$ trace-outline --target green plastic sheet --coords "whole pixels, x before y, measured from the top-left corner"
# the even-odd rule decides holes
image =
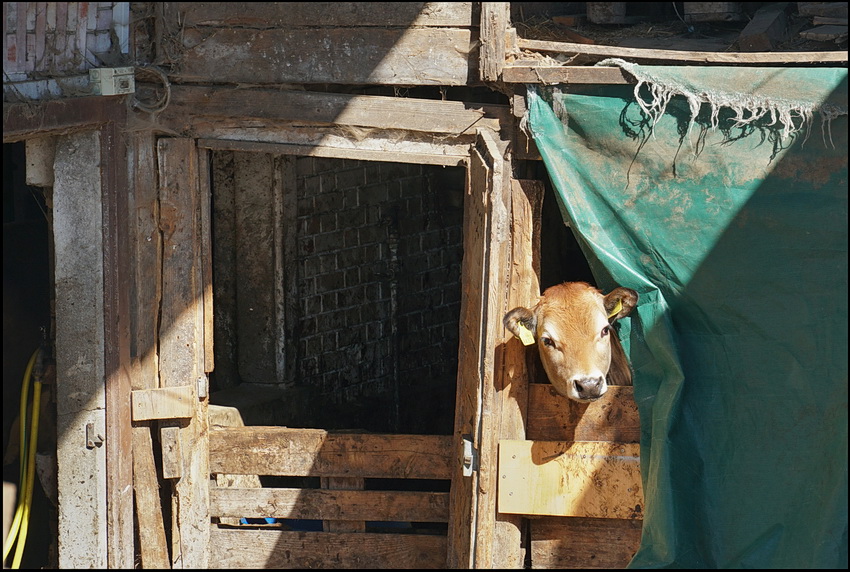
[[[613,60],[639,81],[637,86],[529,86],[526,125],[538,147],[556,191],[564,219],[571,225],[603,291],[622,284],[640,292],[638,309],[621,324],[620,335],[635,371],[635,396],[642,420],[641,463],[645,500],[642,542],[630,568],[847,568],[848,493],[847,90],[847,70],[830,68],[645,67]]]

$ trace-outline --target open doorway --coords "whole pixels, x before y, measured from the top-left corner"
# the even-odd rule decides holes
[[[51,334],[50,234],[45,197],[42,188],[28,185],[26,173],[26,144],[22,142],[4,144],[3,228],[3,405],[4,483],[13,483],[20,492],[22,480],[20,462],[20,410],[22,390],[27,367],[34,353]],[[20,568],[38,568],[55,566],[56,558],[55,466],[56,442],[52,389],[47,379],[41,378],[44,383],[40,397],[42,405],[39,409],[36,468],[33,478],[33,492],[25,548],[20,564]],[[31,413],[25,419],[25,440],[32,434]],[[15,514],[14,498],[8,505],[4,498],[4,512]],[[31,374],[28,385],[28,394],[32,400],[33,386]]]

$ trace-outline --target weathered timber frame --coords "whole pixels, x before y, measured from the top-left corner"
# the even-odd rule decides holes
[[[126,228],[127,206],[126,146],[122,128],[127,120],[125,99],[113,97],[29,104],[4,105],[4,143],[56,137],[69,144],[54,157],[40,157],[53,169],[76,171],[75,176],[56,178],[53,194],[52,228],[62,227],[63,233],[54,233],[56,325],[55,354],[57,369],[57,430],[63,437],[58,452],[60,502],[74,509],[60,512],[59,522],[60,567],[132,567],[134,559],[132,457],[126,453],[131,450],[129,326],[130,277]],[[84,199],[70,197],[81,193]],[[82,156],[72,157],[75,149]]]

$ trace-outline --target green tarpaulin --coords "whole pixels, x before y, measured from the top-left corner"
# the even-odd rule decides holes
[[[635,395],[642,423],[641,462],[645,499],[642,543],[630,567],[761,568],[847,567],[848,336],[847,241],[847,70],[830,68],[645,67],[613,60],[640,82],[635,86],[529,86],[527,126],[544,160],[565,217],[578,239],[602,290],[621,284],[639,291],[640,305],[619,330],[635,371]]]

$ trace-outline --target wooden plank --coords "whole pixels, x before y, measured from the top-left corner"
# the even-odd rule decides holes
[[[843,18],[848,18],[848,2],[798,2],[797,5],[799,14],[803,16],[817,16]]]
[[[74,98],[72,103],[69,99],[39,103],[28,102],[3,104],[3,142],[20,141],[32,136],[43,136],[65,134],[83,129],[94,129],[116,117],[121,117],[126,114],[125,105],[121,98],[106,98],[97,96]]]
[[[238,26],[259,28],[326,27],[353,26],[391,26],[402,27],[417,26],[468,27],[477,25],[477,20],[473,19],[473,2],[426,2],[422,3],[402,2],[369,3],[361,2],[340,3],[336,2],[245,3],[235,4],[178,2],[170,14],[175,19],[179,13],[181,23],[187,27],[202,26]]]
[[[642,520],[548,517],[530,520],[530,545],[532,569],[618,569],[625,568],[639,548],[641,536]]]
[[[325,532],[365,532],[366,528],[365,515],[360,521],[355,518],[341,518],[334,517],[323,520],[322,525]],[[362,491],[366,481],[361,477],[320,477],[320,485],[322,489],[350,491]]]
[[[481,413],[482,371],[481,360],[485,350],[483,329],[484,313],[483,301],[487,292],[485,276],[488,268],[489,196],[491,189],[491,168],[477,149],[472,148],[470,155],[465,194],[463,231],[464,253],[461,272],[462,280],[462,293],[460,315],[460,341],[454,430],[450,519],[448,540],[449,544],[448,568],[474,568],[474,542],[477,504],[475,498],[478,485],[478,461],[476,457]],[[464,441],[474,446],[471,470],[464,476],[465,450]]]
[[[411,145],[404,142],[383,140],[372,138],[358,142],[350,139],[331,136],[323,139],[320,135],[315,133],[311,136],[316,142],[312,144],[291,143],[286,140],[296,134],[288,130],[258,135],[262,137],[268,136],[281,141],[249,141],[228,138],[246,137],[246,129],[237,129],[225,134],[225,138],[201,138],[198,142],[200,147],[218,150],[246,151],[285,155],[324,157],[372,161],[455,166],[463,166],[468,155],[468,145],[429,144],[425,143]],[[203,135],[215,135],[222,131],[211,130]],[[375,149],[364,148],[370,146]]]
[[[131,169],[134,178],[131,188],[131,213],[135,214],[130,219],[132,259],[134,263],[134,279],[131,286],[131,309],[133,332],[131,349],[132,389],[151,389],[159,387],[157,340],[157,328],[162,285],[161,256],[161,236],[158,225],[159,209],[156,168],[155,137],[150,131],[133,133]]]
[[[155,138],[149,130],[131,134],[131,151],[130,170],[133,175],[129,196],[129,226],[134,278],[131,282],[130,309],[132,327],[131,344],[131,387],[135,390],[158,388],[158,355],[155,349],[161,282],[160,234],[158,227],[158,194],[156,179]],[[143,568],[169,568],[170,562],[165,533],[159,482],[155,463],[150,423],[141,423],[133,426],[133,476],[136,518],[139,538],[139,552]]]
[[[235,88],[173,85],[169,105],[157,118],[160,123],[178,131],[188,128],[200,117],[221,117],[306,122],[447,134],[474,134],[475,128],[484,127],[498,131],[510,112],[507,106],[470,104],[459,102],[410,98],[324,93],[289,90],[238,89]]]
[[[481,2],[481,24],[479,38],[481,46],[479,56],[479,67],[481,81],[498,81],[505,62],[506,47],[505,42],[505,36],[510,17],[510,2]]]
[[[107,447],[107,539],[109,568],[131,568],[134,561],[133,541],[135,536],[133,521],[133,471],[132,458],[125,452],[132,449],[132,432],[129,398],[131,392],[130,367],[130,344],[129,295],[132,276],[128,227],[128,200],[127,141],[122,131],[126,122],[126,110],[104,126],[100,132],[103,155],[100,161],[103,193],[102,206],[104,314],[104,355],[106,402],[106,437],[111,446]]]
[[[250,568],[254,569],[295,568],[409,569],[445,568],[446,537],[432,535],[360,533],[295,532],[272,530],[252,530],[213,528],[211,535],[210,564],[222,568]]]
[[[160,489],[153,453],[153,445],[149,425],[133,427],[133,452],[134,486],[136,513],[138,523],[139,549],[142,567],[146,569],[165,569],[170,567],[159,491]]]
[[[211,212],[212,192],[210,178],[210,152],[206,150],[198,150],[199,189],[199,211],[201,234],[201,253],[203,304],[203,357],[204,363],[203,372],[208,373],[214,371],[214,333],[213,276],[212,241],[211,237],[212,231]]]
[[[804,38],[817,41],[826,41],[837,40],[841,38],[846,38],[848,34],[848,25],[822,25],[811,29],[799,32],[799,35]]]
[[[298,519],[346,521],[447,522],[449,516],[448,503],[448,493],[434,492],[323,489],[267,488],[228,488],[216,487],[210,491],[211,516],[260,518],[269,517]]]
[[[499,450],[499,512],[516,514],[641,519],[643,514],[643,500],[640,472],[639,445],[595,442],[566,442],[501,440]]]
[[[293,429],[282,427],[250,427],[218,429],[210,433],[210,469],[213,473],[307,476],[327,476],[393,478],[449,479],[450,436],[434,435],[390,435],[349,433],[336,435],[320,429]]]
[[[623,84],[636,83],[630,77],[619,68],[615,67],[550,66],[530,65],[512,65],[503,67],[502,80],[507,83],[542,84],[570,83],[583,84]]]
[[[767,64],[833,62],[847,62],[847,51],[819,52],[779,52],[757,53],[685,51],[636,48],[556,42],[518,38],[516,43],[520,49],[545,52],[572,53],[603,57],[621,58],[629,60],[677,61],[695,63],[758,65]]]
[[[164,479],[180,479],[183,475],[183,455],[179,433],[179,428],[174,426],[165,426],[160,428],[160,436],[162,467],[162,475]]]
[[[812,18],[812,23],[814,26],[829,25],[848,26],[848,17],[840,18],[835,18],[816,16]]]
[[[638,409],[633,396],[633,386],[609,386],[608,392],[600,399],[592,403],[580,403],[565,398],[556,392],[550,384],[535,384],[530,386],[527,438],[533,440],[556,441],[601,441],[623,443],[640,443],[640,421]]]
[[[160,215],[159,225],[163,241],[163,280],[159,335],[160,373],[162,387],[181,386],[204,379],[203,306],[200,212],[199,203],[197,150],[193,140],[163,138],[158,141]],[[177,460],[181,477],[173,483],[172,510],[172,558],[174,567],[208,567],[209,526],[208,499],[209,476],[207,398],[195,400],[195,413],[189,422],[161,422],[167,429],[169,423],[178,425],[181,453]]]
[[[307,83],[386,85],[466,85],[471,77],[476,77],[477,57],[475,45],[470,30],[447,28],[374,28],[364,34],[363,28],[318,28],[253,30],[237,28],[229,29],[209,29],[187,28],[182,34],[184,48],[180,69],[173,77],[181,82],[245,83],[250,84]]]
[[[191,418],[194,414],[197,397],[197,390],[195,385],[189,386],[179,386],[156,389],[142,390],[136,390],[131,392],[132,410],[132,421],[140,421],[160,419]]]
[[[542,181],[511,180],[511,194],[510,239],[511,249],[510,280],[506,310],[525,303],[539,295],[538,271],[539,266],[540,215],[544,191]],[[525,347],[510,335],[507,341],[500,344],[497,349],[501,354],[496,380],[501,414],[500,426],[491,446],[497,446],[497,439],[525,439],[525,420],[528,415],[528,403],[529,376],[526,368]],[[523,568],[525,560],[524,545],[522,541],[523,516],[503,514],[496,517],[492,566],[499,568]],[[489,459],[497,458],[497,451],[490,451]]]
[[[508,304],[511,252],[513,247],[511,218],[512,196],[510,169],[500,149],[490,134],[483,131],[476,147],[490,168],[489,225],[487,252],[488,259],[484,286],[486,294],[482,332],[485,348],[482,357],[482,405],[481,436],[478,445],[480,461],[477,491],[478,499],[475,534],[487,538],[493,538],[493,542],[475,543],[475,566],[479,568],[522,568],[524,560],[521,545],[521,519],[513,517],[497,518],[496,504],[499,475],[497,459],[499,438],[524,439],[524,387],[513,386],[514,395],[503,384],[505,380],[501,366],[504,356],[502,316],[509,310]]]
[[[510,275],[508,295],[500,314],[539,295],[538,275],[539,258],[540,218],[544,188],[541,182],[510,180],[509,209],[502,209],[510,212],[510,241],[496,235],[495,239],[510,245],[510,266],[505,259],[501,264]],[[481,455],[482,465],[487,464],[491,478],[497,477],[495,462],[497,455],[498,439],[525,439],[525,420],[528,414],[528,373],[525,367],[525,348],[510,337],[508,341],[497,346],[496,394],[490,416],[485,419],[483,430],[494,437],[481,447],[487,447],[487,453]],[[522,542],[522,516],[503,514],[495,517],[491,561],[494,568],[522,568],[525,560]],[[485,510],[495,513],[496,505],[489,505]],[[491,483],[491,487],[497,487],[497,483]]]

